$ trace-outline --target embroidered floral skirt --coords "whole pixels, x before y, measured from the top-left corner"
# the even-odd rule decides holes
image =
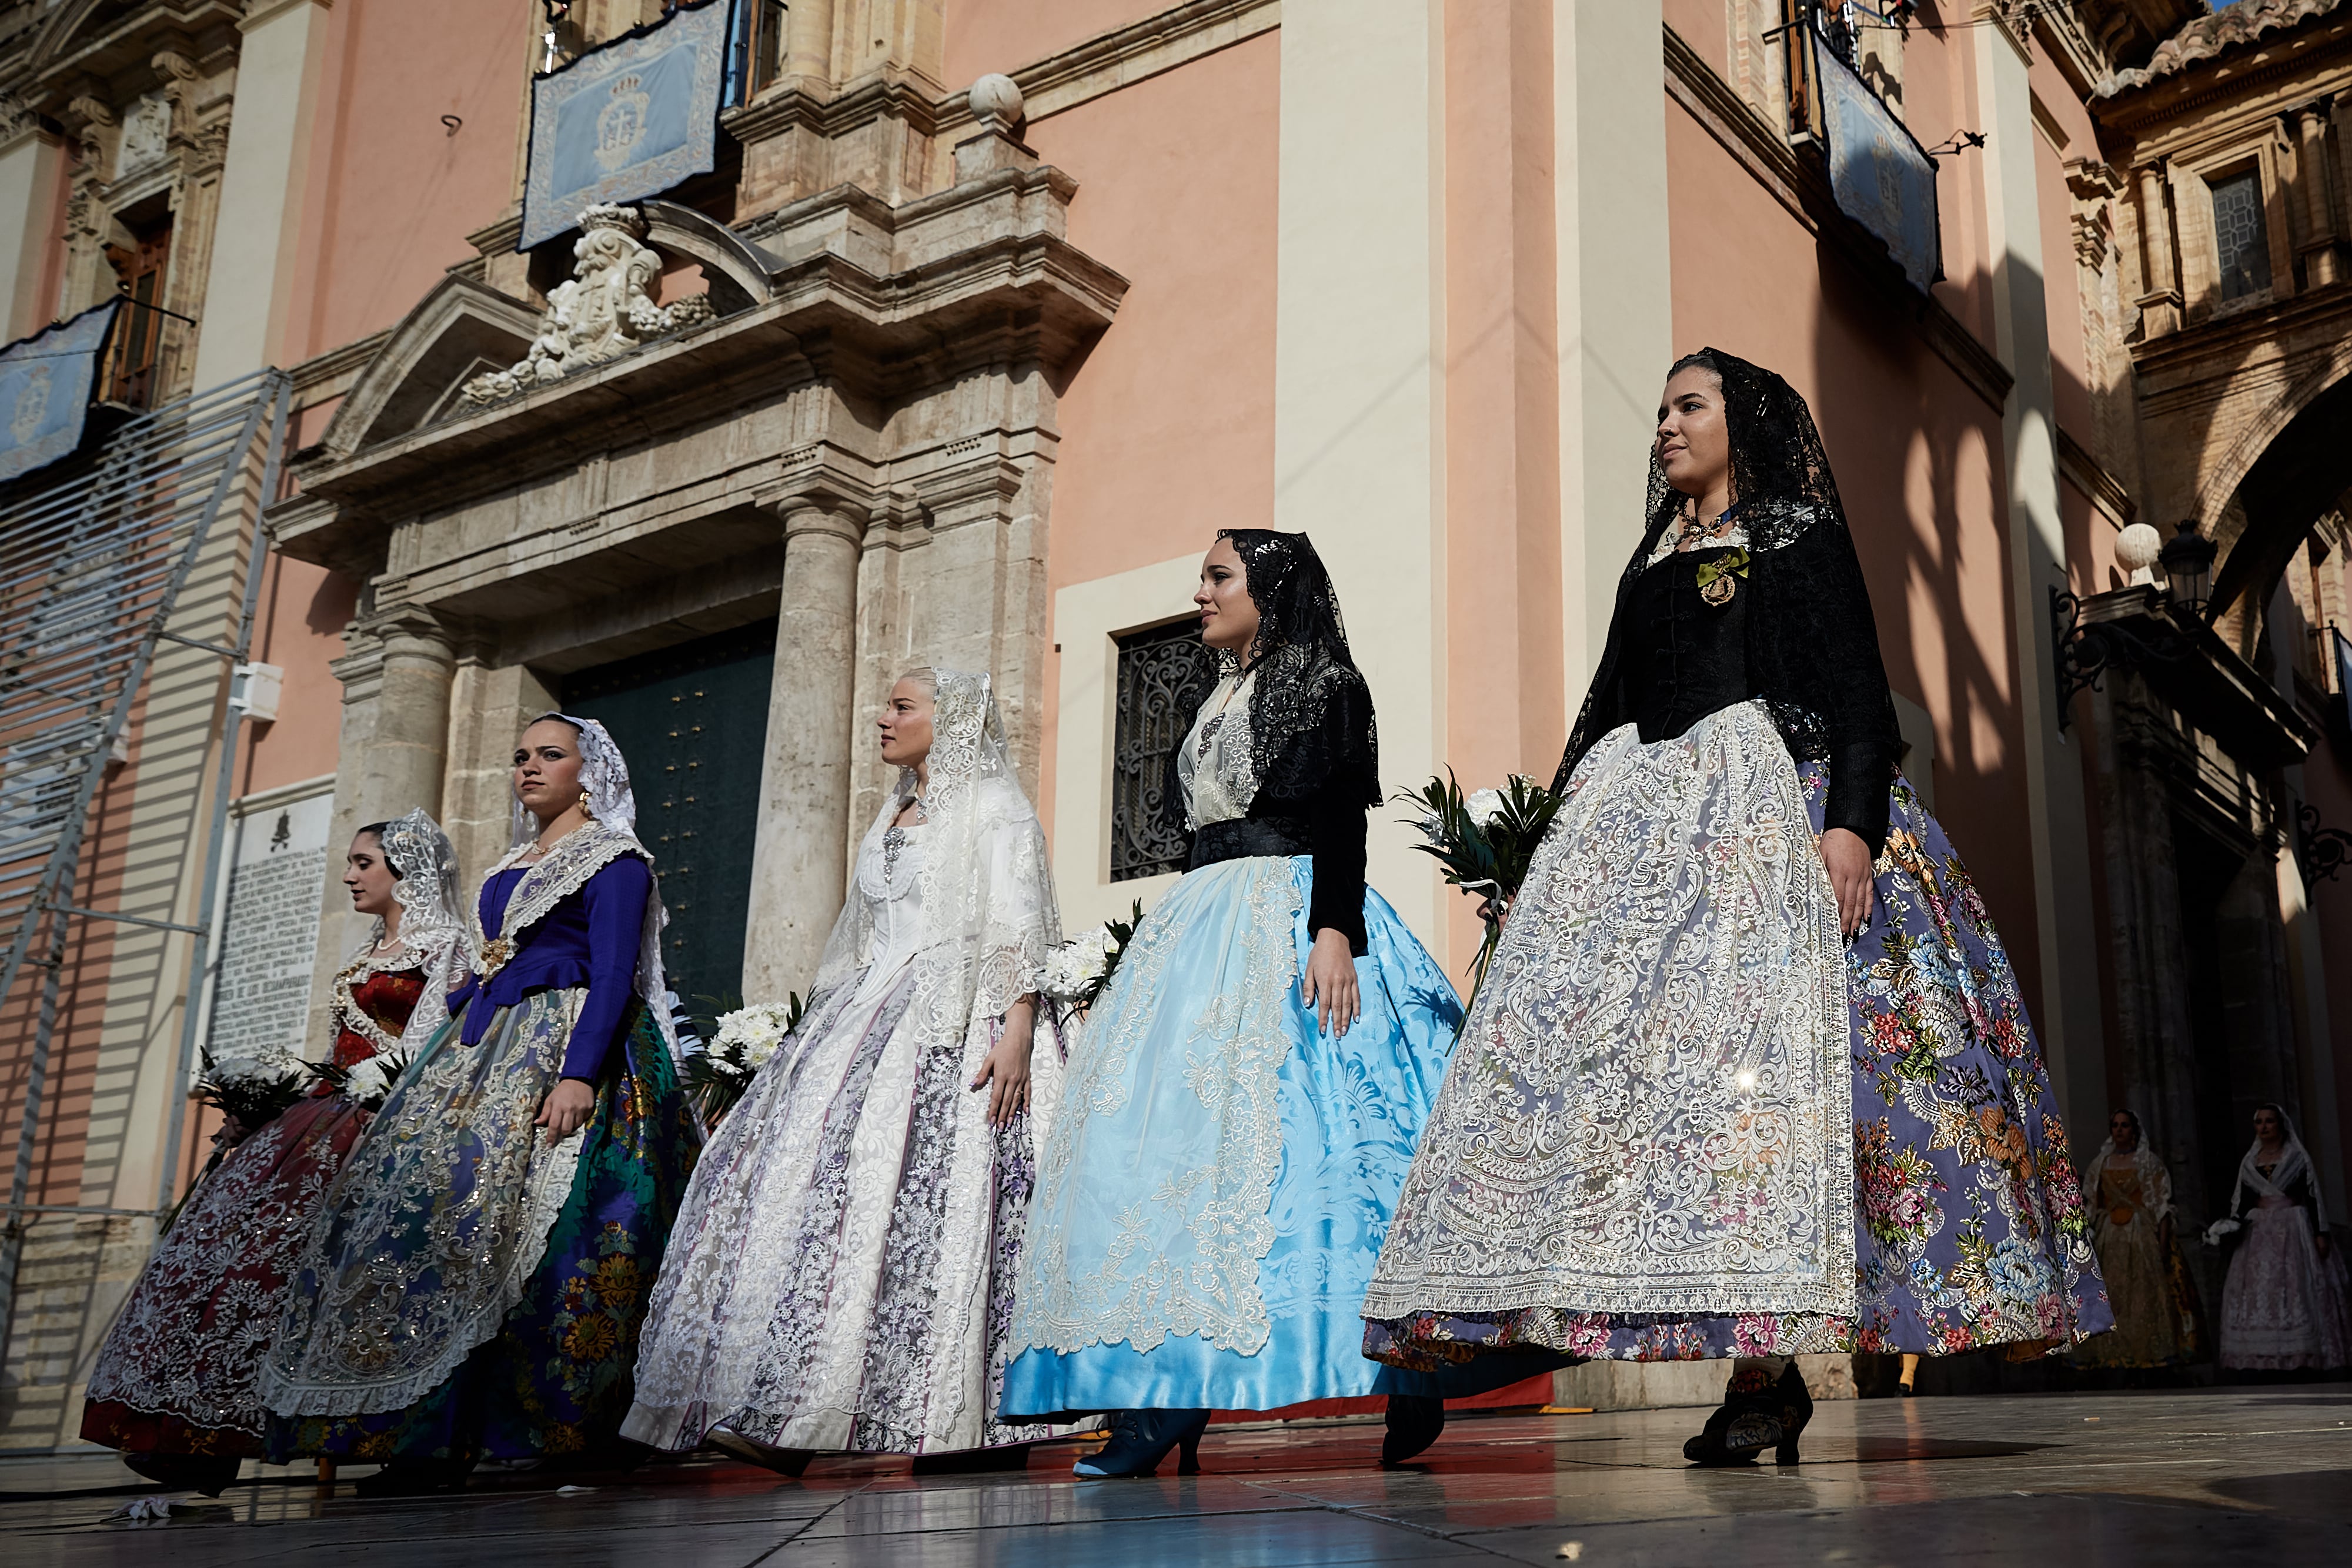
[[[256,1391],[258,1365],[286,1301],[291,1273],[333,1178],[370,1117],[352,1100],[333,1094],[304,1099],[228,1152],[192,1195],[156,1247],[102,1346],[89,1379],[81,1431],[82,1439],[129,1452],[236,1458],[260,1455],[265,1417]]]
[[[1444,1197],[1455,1218],[1411,1238],[1425,1257],[1444,1250],[1451,1280],[1413,1301],[1415,1256],[1397,1257],[1409,1217],[1402,1210],[1381,1272],[1403,1282],[1366,1306],[1365,1354],[1399,1366],[1431,1367],[1535,1344],[1589,1358],[1661,1360],[1798,1353],[1956,1353],[1995,1343],[2044,1348],[2069,1344],[2112,1325],[2064,1131],[2011,966],[1965,867],[1906,782],[1892,788],[1892,829],[1875,871],[1876,912],[1842,956],[1846,1082],[1822,1082],[1817,1092],[1850,1108],[1851,1164],[1832,1158],[1824,1168],[1851,1171],[1839,1210],[1852,1228],[1849,1252],[1825,1233],[1807,1256],[1852,1259],[1851,1306],[1829,1310],[1738,1302],[1740,1255],[1727,1249],[1721,1304],[1705,1301],[1706,1280],[1691,1280],[1681,1310],[1631,1310],[1596,1286],[1548,1287],[1517,1245],[1479,1246],[1480,1215],[1548,1215],[1517,1229],[1538,1239],[1593,1229],[1601,1244],[1669,1213],[1697,1191],[1696,1207],[1644,1243],[1670,1265],[1689,1236],[1750,1228],[1796,1257],[1805,1228],[1788,1218],[1803,1187],[1774,1211],[1740,1209],[1737,1196],[1767,1188],[1771,1169],[1800,1145],[1801,1099],[1759,1127],[1731,1114],[1718,1137],[1655,1164],[1656,1193],[1629,1200],[1624,1185],[1648,1170],[1639,1149],[1580,1163],[1573,1146],[1590,1063],[1533,1048],[1514,1059],[1458,1053],[1454,1073],[1468,1088],[1486,1082],[1478,1126],[1432,1125],[1431,1139],[1472,1140],[1503,1178],[1454,1182]],[[1696,1100],[1707,1071],[1758,1091],[1795,1069],[1765,1049],[1760,1074],[1687,1032],[1694,991],[1659,985],[1664,967],[1625,976],[1597,961],[1564,990],[1589,1007],[1592,987],[1655,998],[1613,1038],[1639,1042],[1627,1076],[1690,1071]],[[1788,852],[1769,823],[1790,814],[1778,794],[1732,831],[1729,817],[1673,816],[1625,839],[1698,847],[1701,875],[1671,890],[1675,921],[1687,922],[1706,901],[1751,897],[1756,880],[1718,873]],[[1789,836],[1812,856],[1828,778],[1819,763],[1795,768],[1809,832]],[[1460,1300],[1484,1257],[1517,1270],[1506,1299]],[[1540,855],[1496,959],[1500,975],[1514,932],[1533,939]],[[1576,1176],[1519,1190],[1507,1178],[1549,1151]],[[1620,1136],[1623,1105],[1642,1103],[1639,1082],[1588,1118]],[[1759,737],[1748,737],[1755,790],[1781,790]],[[1465,1030],[1465,1053],[1489,1038],[1485,993]],[[1527,1121],[1507,1107],[1565,1104],[1550,1121]],[[1405,1205],[1436,1202],[1417,1166]],[[1582,1222],[1614,1203],[1623,1213],[1612,1229]],[[1760,980],[1734,967],[1717,979],[1733,989]],[[1643,963],[1670,967],[1676,960],[1667,942]],[[1641,894],[1644,877],[1626,869],[1627,897]],[[1579,924],[1563,943],[1589,941],[1591,927]],[[1697,758],[1694,780],[1725,766]],[[1449,1151],[1437,1147],[1421,1157],[1443,1167]]]
[[[2225,1276],[2219,1335],[2219,1362],[2223,1367],[2261,1370],[2340,1368],[2352,1359],[2352,1345],[2347,1345],[2346,1267],[2334,1248],[2326,1258],[2318,1253],[2308,1211],[2284,1199],[2265,1197],[2245,1212],[2242,1231]]]
[[[308,1247],[262,1381],[271,1460],[308,1454],[366,1460],[469,1460],[585,1452],[614,1437],[632,1399],[632,1370],[646,1301],[701,1139],[665,1044],[644,1006],[633,1004],[621,1049],[612,1052],[588,1123],[552,1145],[531,1123],[560,1067],[584,989],[538,991],[501,1012],[478,1047],[461,1044],[462,1009],[404,1077],[347,1164]]]
[[[1138,1408],[1269,1408],[1324,1397],[1438,1391],[1433,1380],[1397,1375],[1361,1358],[1357,1310],[1423,1120],[1443,1076],[1461,1012],[1446,977],[1381,897],[1366,891],[1367,954],[1356,960],[1362,1013],[1343,1037],[1325,1032],[1301,1000],[1312,862],[1305,856],[1239,858],[1188,873],[1148,915],[1072,1049],[1061,1107],[1043,1148],[1013,1337],[1020,1353],[1004,1378],[1005,1419]]]
[[[917,967],[903,962],[820,996],[717,1129],[689,1186],[655,1293],[636,1366],[636,1401],[624,1435],[661,1448],[693,1448],[715,1425],[784,1448],[933,1453],[1040,1440],[1055,1435],[1047,1424],[1003,1425],[994,1419],[1034,1170],[1030,1112],[1000,1129],[987,1123],[987,1094],[968,1088],[994,1037],[989,1025],[928,1039]],[[1041,1019],[1033,1045],[1034,1114],[1048,1114],[1061,1061],[1051,1023]]]

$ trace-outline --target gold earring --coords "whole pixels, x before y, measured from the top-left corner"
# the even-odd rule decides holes
[[[581,793],[580,803],[583,814],[593,816],[593,791],[583,784]]]

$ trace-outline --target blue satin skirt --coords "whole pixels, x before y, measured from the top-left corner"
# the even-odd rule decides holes
[[[1136,1408],[1265,1409],[1329,1397],[1470,1392],[1428,1373],[1380,1365],[1362,1355],[1360,1307],[1423,1125],[1444,1078],[1462,1014],[1450,981],[1387,902],[1366,889],[1367,954],[1356,959],[1361,1013],[1343,1037],[1325,1031],[1302,999],[1313,862],[1304,856],[1228,861],[1186,874],[1149,915],[1075,1047],[1042,1166],[1001,1414],[1007,1421]],[[1280,1131],[1270,1199],[1243,1198],[1227,1210],[1170,1219],[1204,1183],[1251,1195],[1234,1124],[1265,1109],[1219,1094],[1223,1082],[1265,1077],[1270,1019],[1288,1039],[1270,1080]],[[1272,1237],[1255,1266],[1260,1343],[1244,1353],[1219,1270],[1236,1255],[1204,1238],[1255,1227],[1261,1212]],[[1286,917],[1290,964],[1272,943]],[[1181,1332],[1209,1318],[1215,1330]]]

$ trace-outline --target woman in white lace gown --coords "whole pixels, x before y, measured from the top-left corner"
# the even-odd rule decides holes
[[[2347,1325],[2346,1268],[2332,1247],[2315,1166],[2281,1106],[2265,1103],[2253,1112],[2254,1141],[2242,1158],[2231,1196],[2231,1218],[2211,1228],[2218,1234],[2240,1231],[2224,1283],[2219,1333],[2219,1362],[2226,1369],[2264,1371],[2340,1367],[2352,1358],[2352,1325]]]
[[[1036,977],[1060,931],[1041,825],[1012,774],[987,674],[918,669],[897,683],[879,725],[881,758],[902,771],[857,852],[855,877],[803,1018],[715,1133],[688,1193],[650,1307],[625,1435],[662,1448],[688,1449],[707,1440],[793,1475],[819,1449],[937,1455],[993,1449],[981,1463],[1017,1464],[1051,1427],[995,1420],[1036,1138],[1059,1092],[1062,1056],[1050,1022],[1036,1018]]]

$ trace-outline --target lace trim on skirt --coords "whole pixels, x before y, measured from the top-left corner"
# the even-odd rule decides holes
[[[1486,1312],[1560,1302],[1612,1313],[1853,1312],[1854,1297],[1853,1161],[1845,974],[1835,901],[1815,849],[1804,792],[1789,753],[1760,702],[1718,711],[1676,739],[1643,745],[1630,724],[1609,734],[1579,765],[1569,802],[1535,858],[1422,1142],[1362,1312],[1382,1320],[1421,1312]]]
[[[437,1032],[419,1064],[405,1075],[344,1165],[298,1270],[287,1312],[261,1375],[262,1404],[280,1416],[351,1416],[404,1409],[442,1385],[477,1347],[492,1338],[528,1287],[572,1186],[584,1137],[577,1133],[551,1146],[534,1126],[540,1105],[556,1080],[586,988],[536,991],[498,1015],[479,1046],[460,1043],[464,1009]]]

